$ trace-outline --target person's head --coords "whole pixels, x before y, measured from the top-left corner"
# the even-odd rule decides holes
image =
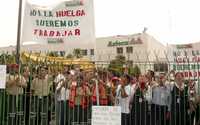
[[[170,73],[171,74],[175,76],[175,71],[173,70],[171,70]]]
[[[74,68],[74,69],[76,73],[80,73],[81,71],[80,66],[79,65],[75,65]]]
[[[159,76],[158,80],[160,85],[164,85],[166,80],[166,76],[165,73],[160,73]]]
[[[65,65],[63,68],[62,74],[63,74],[66,78],[70,73],[68,66]]]
[[[183,74],[179,72],[178,71],[175,75],[175,79],[178,84],[182,84],[183,80]]]
[[[77,86],[81,86],[83,82],[83,77],[84,76],[80,75],[76,77],[77,79]]]
[[[125,84],[125,85],[130,84],[131,79],[129,75],[125,75],[121,76],[121,82]]]
[[[146,76],[141,74],[140,76],[139,74],[138,81],[139,83],[144,82],[146,82]]]
[[[67,73],[69,70],[68,66],[66,65],[64,65],[63,70],[63,74]]]
[[[149,81],[154,80],[155,75],[154,71],[150,70],[148,70],[147,75],[146,75]]]
[[[75,74],[70,74],[70,76],[72,81],[76,81],[77,77]]]
[[[115,76],[115,78],[114,76],[111,80],[113,84],[114,85],[118,85],[120,80],[119,78]]]
[[[146,79],[145,75],[141,75],[143,74],[139,75],[138,79],[139,85],[142,89],[144,89],[146,85]]]
[[[17,64],[10,64],[9,66],[8,64],[9,70],[10,75],[11,74],[15,74],[19,73],[19,65]]]
[[[40,78],[45,78],[46,74],[47,76],[47,71],[46,67],[42,66],[38,67],[38,74]]]
[[[29,77],[30,73],[29,67],[28,66],[24,66],[23,69],[23,76],[25,77]]]
[[[193,87],[193,86],[195,82],[195,81],[190,79],[189,81],[188,79],[188,83],[187,83],[189,87]]]
[[[137,78],[136,77],[132,77],[131,84],[136,84],[137,82]]]
[[[175,79],[175,71],[173,70],[172,69],[169,73],[168,78],[170,81],[174,81]]]

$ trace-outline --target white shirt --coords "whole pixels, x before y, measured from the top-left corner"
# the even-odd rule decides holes
[[[125,89],[124,87],[126,93],[128,96],[129,97],[122,98],[121,95],[121,85],[118,85],[118,87],[116,91],[117,93],[117,98],[116,96],[117,100],[117,101],[116,105],[121,106],[121,111],[122,113],[126,113],[126,114],[130,113],[130,101],[133,90],[133,89],[130,84],[126,86],[125,85]]]
[[[148,87],[146,92],[144,96],[145,98],[148,102],[148,104],[151,104],[152,102],[152,87],[148,85],[147,87]]]
[[[58,101],[62,101],[69,100],[69,89],[66,88],[62,86],[63,82],[63,81],[60,80],[65,80],[65,78],[63,74],[59,74],[55,79],[54,82],[58,82],[58,84],[56,88],[56,90],[60,90],[59,89],[61,90],[59,92],[57,91],[57,99]]]
[[[62,79],[65,80],[65,76],[62,74],[58,74],[54,80],[55,83],[57,83],[61,81]]]

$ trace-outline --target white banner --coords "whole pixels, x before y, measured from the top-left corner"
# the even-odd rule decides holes
[[[44,6],[33,5],[29,3],[26,3],[24,16],[23,23],[22,40],[20,40],[24,43],[29,43],[35,42],[41,44],[47,43],[52,44],[65,44],[66,46],[76,48],[81,47],[85,45],[87,46],[92,44],[93,45],[95,41],[94,20],[93,0],[75,0],[71,1],[68,1],[62,2],[55,6],[48,7]]]
[[[0,89],[5,89],[6,85],[6,65],[0,65]]]
[[[92,106],[92,125],[121,125],[121,107],[117,106]]]

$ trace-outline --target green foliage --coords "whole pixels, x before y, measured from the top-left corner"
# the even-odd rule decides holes
[[[124,66],[127,66],[128,61],[125,60],[127,59],[123,56],[120,55],[116,56],[116,58],[110,62],[110,66],[109,64],[108,69],[114,73],[114,74],[118,75],[122,75],[124,71]],[[141,71],[139,67],[137,66],[139,65],[135,65],[133,68],[131,65],[128,65],[128,73],[133,76],[138,77],[141,73]]]
[[[109,66],[108,69],[116,74],[120,75],[121,74],[123,73],[123,66],[125,65],[126,61],[125,57],[120,55],[119,55],[115,57],[117,58],[111,61]]]
[[[0,55],[0,64],[15,64],[15,60],[16,62],[15,58],[16,59],[15,56],[16,55],[12,55],[7,53],[4,53]]]
[[[129,69],[129,73],[134,76],[137,77],[141,74],[141,71],[139,67],[138,66],[138,65],[133,66],[135,67],[130,67]]]
[[[73,55],[77,58],[81,58],[82,57],[81,50],[80,48],[77,48],[73,50]]]

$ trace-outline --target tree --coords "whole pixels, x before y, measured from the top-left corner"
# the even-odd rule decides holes
[[[126,58],[124,56],[120,55],[119,55],[117,56],[116,56],[114,60],[111,61],[109,66],[108,69],[114,73],[114,74],[119,75],[123,74],[123,67],[126,63]]]
[[[110,64],[108,68],[108,69],[114,73],[116,75],[122,75],[124,73],[124,69],[126,68],[127,69],[129,74],[134,76],[137,77],[141,74],[141,71],[138,65],[136,65],[133,67],[131,63],[131,65],[129,64],[130,62],[125,60],[127,59],[123,56],[121,55],[117,55],[119,56],[116,56],[114,60],[111,60]],[[126,67],[124,67],[125,65]]]
[[[134,68],[130,68],[129,73],[134,76],[137,77],[141,74],[141,71],[138,65],[135,65]]]
[[[77,58],[81,58],[82,57],[81,53],[81,49],[79,48],[77,48],[73,50],[73,55]]]

